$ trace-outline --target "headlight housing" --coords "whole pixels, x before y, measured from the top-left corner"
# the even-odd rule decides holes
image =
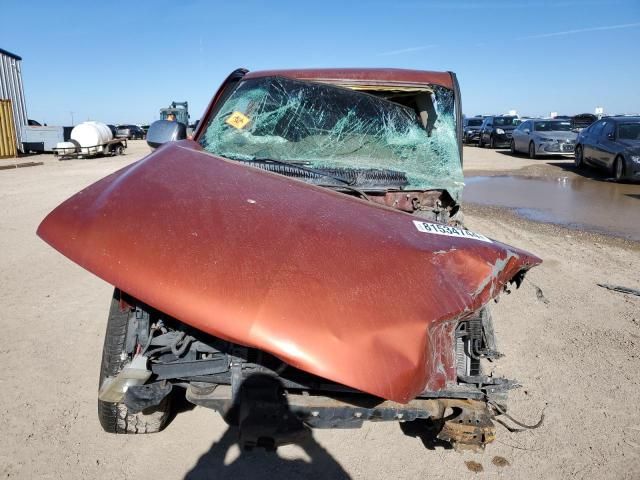
[[[497,130],[496,128],[496,133],[499,134],[503,134],[506,132],[502,129],[498,128]]]
[[[640,155],[635,155],[630,157],[633,163],[640,164]]]

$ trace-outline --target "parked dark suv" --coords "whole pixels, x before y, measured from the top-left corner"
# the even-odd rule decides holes
[[[640,180],[640,117],[606,117],[594,123],[579,133],[575,150],[575,165],[579,168],[588,165],[604,169],[612,174],[617,181],[628,180]]]
[[[480,130],[480,137],[477,144],[481,147],[487,145],[491,148],[504,147],[510,145],[513,130],[519,125],[520,121],[517,116],[504,116],[487,116],[484,120]]]
[[[145,139],[146,135],[143,129],[135,125],[119,125],[117,128],[117,138],[127,138],[128,140],[141,139]]]
[[[479,135],[480,129],[483,123],[483,117],[479,116],[474,117],[466,118],[463,119],[463,143],[477,143],[479,139]]]

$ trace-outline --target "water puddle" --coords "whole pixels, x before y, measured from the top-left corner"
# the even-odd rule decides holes
[[[511,208],[522,217],[539,222],[559,224],[571,228],[609,234],[640,241],[640,184],[620,184],[583,178],[571,178],[565,177],[558,179],[504,176],[479,176],[465,178],[466,186],[463,193],[463,202]]]

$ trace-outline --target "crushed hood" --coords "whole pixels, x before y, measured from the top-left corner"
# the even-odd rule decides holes
[[[424,224],[409,214],[207,154],[193,140],[165,145],[144,159],[102,179],[68,199],[46,217],[37,234],[71,260],[142,301],[206,333],[269,352],[297,368],[386,399],[407,402],[425,389],[439,390],[455,383],[454,329],[458,320],[475,312],[500,292],[505,283],[541,261],[527,252],[485,238]]]

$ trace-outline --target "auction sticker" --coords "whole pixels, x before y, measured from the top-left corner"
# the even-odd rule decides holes
[[[492,240],[481,234],[460,228],[427,222],[414,220],[413,222],[419,232],[453,237],[473,239],[488,243],[492,243]]]
[[[237,129],[242,129],[248,124],[250,120],[247,116],[240,112],[235,111],[224,121],[228,124]]]

